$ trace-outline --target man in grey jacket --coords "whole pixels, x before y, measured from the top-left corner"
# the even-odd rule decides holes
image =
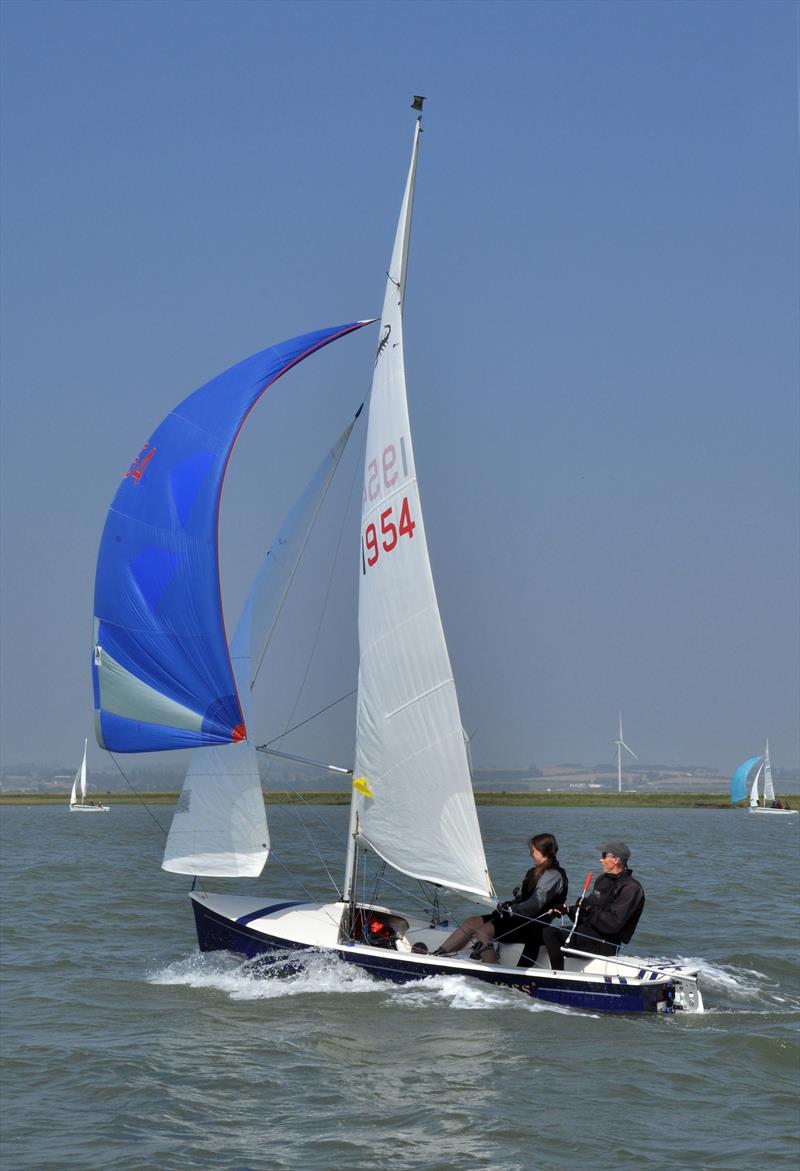
[[[644,890],[627,865],[632,851],[623,841],[611,841],[601,847],[602,873],[595,882],[592,891],[570,908],[564,907],[550,912],[555,915],[561,912],[573,920],[574,928],[546,926],[541,934],[553,970],[564,970],[564,960],[562,948],[567,942],[577,950],[603,955],[616,954],[620,946],[630,941],[643,911],[645,900]]]

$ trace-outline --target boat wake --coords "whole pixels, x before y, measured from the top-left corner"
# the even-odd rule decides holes
[[[148,982],[157,985],[181,985],[197,989],[207,989],[222,992],[234,1000],[264,1000],[319,993],[355,993],[376,991],[376,981],[358,970],[319,953],[310,953],[302,958],[287,955],[269,960],[263,957],[245,961],[229,953],[214,953],[209,955],[196,954],[174,962],[147,975]]]
[[[725,1012],[773,1013],[796,1012],[800,1007],[800,1000],[795,996],[787,995],[780,985],[760,971],[741,966],[716,964],[700,957],[674,957],[670,962],[692,969],[697,969],[699,980],[705,1003],[705,1014]],[[667,961],[652,959],[653,964]]]
[[[230,953],[216,953],[196,954],[180,959],[147,974],[147,983],[164,986],[181,986],[223,993],[232,1000],[267,1000],[313,994],[367,993],[378,994],[404,1006],[425,1008],[444,1005],[455,1010],[484,1010],[517,1008],[529,1012],[573,1015],[571,1009],[531,1000],[515,992],[486,985],[459,975],[439,975],[400,985],[380,981],[354,967],[324,953],[307,953],[301,957],[289,954],[269,959],[262,957],[244,961]]]
[[[425,1007],[445,1004],[451,1008],[460,1010],[517,1008],[529,1012],[574,1015],[573,1009],[530,999],[514,991],[491,986],[460,975],[446,976],[442,975],[427,978],[401,986],[393,986],[390,993],[401,1004]],[[597,1015],[583,1012],[584,1017]]]

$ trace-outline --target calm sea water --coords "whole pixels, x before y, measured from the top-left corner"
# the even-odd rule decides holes
[[[633,848],[632,866],[646,887],[648,904],[635,943],[639,954],[701,958],[707,1011],[701,1016],[609,1018],[540,1006],[520,996],[448,977],[397,988],[317,958],[300,975],[260,980],[232,956],[197,954],[186,881],[159,870],[162,837],[144,809],[118,805],[107,815],[70,815],[65,808],[5,808],[2,812],[3,1001],[2,1166],[14,1171],[211,1168],[229,1169],[418,1168],[432,1171],[562,1169],[793,1168],[798,1159],[798,874],[800,818],[770,818],[719,810],[479,810],[490,866],[499,890],[506,894],[527,867],[525,839],[532,832],[555,831],[574,893],[597,863],[596,846],[609,837],[623,837]],[[272,807],[269,817],[277,856],[252,893],[303,897],[283,866],[294,868],[316,896],[330,893],[323,866],[294,808]],[[304,819],[335,878],[340,879],[346,810],[333,808],[308,811]],[[166,827],[171,810],[153,810]]]

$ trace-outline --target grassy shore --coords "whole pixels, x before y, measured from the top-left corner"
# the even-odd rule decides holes
[[[585,793],[563,792],[533,793],[477,791],[475,795],[477,806],[636,808],[640,807],[661,808],[731,808],[727,793]],[[348,805],[350,800],[350,792],[313,791],[302,793],[277,791],[265,793],[265,804],[270,805],[301,804],[324,805]],[[173,805],[179,797],[177,792],[144,791],[138,796],[128,792],[97,792],[93,794],[93,800],[111,804]],[[0,795],[0,805],[53,805],[66,804],[69,794],[20,793]]]

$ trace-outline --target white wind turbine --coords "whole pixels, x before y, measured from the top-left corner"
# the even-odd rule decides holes
[[[619,717],[619,738],[613,742],[617,745],[618,765],[618,792],[622,793],[622,773],[621,764],[623,747],[632,756],[638,760],[637,754],[625,743],[623,736],[622,719],[620,710]]]

